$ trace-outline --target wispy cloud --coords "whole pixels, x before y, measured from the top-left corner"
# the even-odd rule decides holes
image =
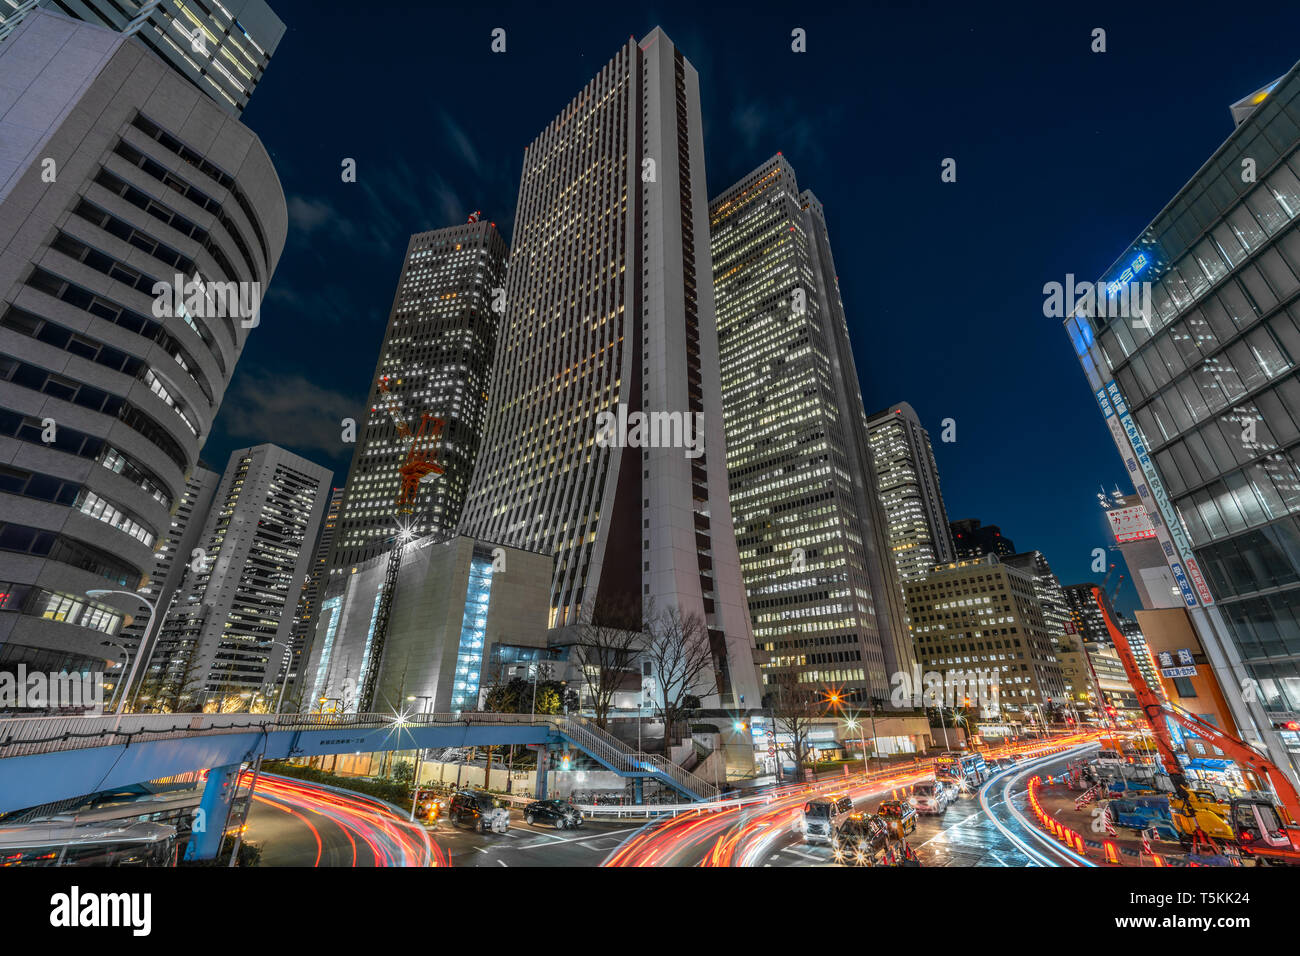
[[[362,411],[365,399],[324,388],[299,374],[283,374],[264,369],[249,369],[240,373],[224,401],[221,414],[221,425],[230,437],[257,441],[274,441],[303,450],[321,450],[334,457],[350,448],[341,441],[342,420],[349,417],[357,419]]]

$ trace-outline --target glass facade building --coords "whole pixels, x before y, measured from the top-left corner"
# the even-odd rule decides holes
[[[1295,69],[1233,108],[1237,129],[1102,277],[1109,292],[1129,282],[1148,282],[1151,290],[1146,315],[1100,318],[1092,308],[1067,314],[1066,329],[1101,410],[1156,530],[1168,563],[1240,725],[1255,730],[1274,749],[1271,720],[1300,712],[1300,300],[1300,69]]]
[[[810,191],[800,191],[791,165],[778,154],[710,202],[711,240],[732,512],[756,644],[765,653],[764,678],[770,685],[778,672],[794,672],[797,682],[812,689],[835,687],[855,703],[889,699],[892,674],[912,669],[912,657],[901,591],[886,535],[885,515],[878,499],[866,419],[822,206]]]

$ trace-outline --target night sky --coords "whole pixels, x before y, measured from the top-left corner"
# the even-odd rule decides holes
[[[1125,480],[1124,470],[1059,321],[1042,316],[1044,282],[1098,278],[1233,130],[1228,105],[1281,75],[1300,57],[1300,7],[1239,8],[1215,4],[1023,4],[995,14],[958,4],[779,5],[658,4],[636,13],[621,3],[557,6],[270,0],[289,28],[243,118],[262,138],[276,164],[289,205],[290,237],[203,457],[219,471],[234,448],[269,440],[335,469],[335,483],[345,480],[353,446],[340,442],[340,418],[362,414],[408,236],[461,222],[476,209],[510,235],[524,147],[627,41],[661,25],[700,73],[709,196],[714,196],[780,150],[824,204],[868,414],[902,399],[911,403],[931,432],[949,516],[998,524],[1021,550],[1042,549],[1064,584],[1090,579],[1091,550],[1111,542],[1095,493]],[[342,158],[357,159],[358,182],[340,182]],[[507,53],[489,52],[494,27],[507,29]],[[956,419],[956,443],[940,443],[941,419]],[[940,182],[941,160],[957,160],[957,183]],[[807,53],[789,51],[794,27],[807,30]],[[1107,53],[1091,53],[1091,32],[1106,29]],[[1127,585],[1118,605],[1129,610],[1137,597]]]

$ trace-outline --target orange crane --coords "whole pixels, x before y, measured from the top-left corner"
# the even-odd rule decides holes
[[[405,462],[399,467],[401,482],[395,505],[398,514],[409,514],[413,511],[420,483],[431,475],[440,475],[445,471],[437,461],[437,445],[446,422],[428,412],[423,413],[417,429],[413,432],[405,420],[399,418],[392,403],[388,403],[386,407],[395,424],[399,437],[410,442]],[[388,385],[388,376],[380,377],[378,385],[380,392],[387,396],[393,395]]]
[[[1161,700],[1149,686],[1138,668],[1127,638],[1113,622],[1100,588],[1093,586],[1092,592],[1154,738],[1159,757],[1176,791],[1169,804],[1177,827],[1194,840],[1203,837],[1202,824],[1219,816],[1212,797],[1190,790],[1172,742],[1166,719],[1172,720],[1268,782],[1281,804],[1289,822],[1280,821],[1272,801],[1260,798],[1234,798],[1229,805],[1229,819],[1220,821],[1233,836],[1243,853],[1270,862],[1300,865],[1300,797],[1290,781],[1278,767],[1246,743],[1194,715]]]

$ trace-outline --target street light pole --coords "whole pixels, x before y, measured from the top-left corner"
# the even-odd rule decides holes
[[[125,670],[126,662],[130,661],[131,655],[130,650],[120,644],[110,641],[101,641],[101,646],[110,646],[118,648],[125,656],[123,661],[118,662],[118,666]],[[114,692],[109,701],[109,709],[112,709],[122,686],[122,678],[120,674],[115,681]]]
[[[87,596],[97,597],[109,594],[121,594],[136,599],[150,608],[150,620],[136,653],[133,658],[131,668],[123,685],[116,711],[119,725],[128,692],[146,648],[149,644],[158,624],[158,617],[154,603],[136,592],[114,589],[90,589],[85,592]]]
[[[420,790],[419,773],[421,768],[423,749],[418,747],[413,780],[413,792],[412,805],[409,818],[412,823]],[[408,701],[422,700],[420,714],[424,715],[427,711],[431,697],[426,695],[412,695],[407,697]]]

